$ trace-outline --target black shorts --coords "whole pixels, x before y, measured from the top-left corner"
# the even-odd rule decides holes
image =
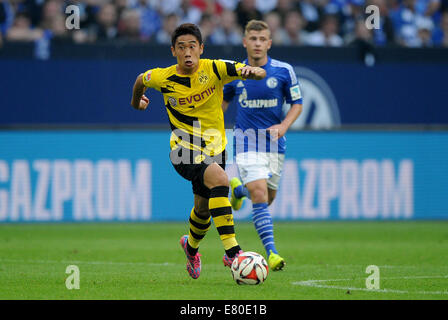
[[[214,162],[220,165],[225,171],[225,165],[227,154],[225,150],[221,153],[212,157],[200,152],[180,147],[170,152],[170,158],[171,162],[178,174],[180,174],[185,180],[191,181],[192,185],[193,194],[195,194],[208,199],[210,196],[210,189],[204,185],[204,173],[207,167]]]

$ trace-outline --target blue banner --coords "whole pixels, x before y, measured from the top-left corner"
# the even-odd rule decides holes
[[[130,131],[0,131],[0,222],[28,222],[125,221],[186,221],[193,204],[191,184],[176,173],[169,160],[169,132]],[[286,158],[277,198],[270,208],[275,220],[387,220],[448,219],[447,187],[448,175],[448,132],[348,132],[335,131],[331,132],[288,132]],[[246,201],[242,209],[234,214],[237,220],[250,219],[251,209],[250,201]],[[230,158],[227,170],[230,177],[238,174],[236,166]],[[232,142],[230,130],[228,139]],[[228,146],[229,155],[232,148]]]
[[[156,67],[165,67],[175,63],[174,58],[160,60],[148,58],[148,60],[52,60],[43,62],[30,60],[0,60],[0,113],[0,125],[21,124],[141,124],[163,125],[168,129],[168,120],[161,93],[151,89],[146,93],[151,101],[147,111],[141,112],[133,109],[130,105],[133,85],[137,76],[148,69]],[[448,109],[446,103],[448,96],[445,77],[448,72],[448,64],[429,64],[391,63],[379,64],[370,68],[358,63],[314,63],[298,61],[286,61],[293,66],[301,82],[304,104],[303,113],[292,128],[299,129],[306,125],[312,128],[321,129],[333,128],[346,124],[448,124]],[[229,127],[234,122],[236,111],[232,105],[224,116]],[[245,57],[235,57],[234,60],[244,60]]]

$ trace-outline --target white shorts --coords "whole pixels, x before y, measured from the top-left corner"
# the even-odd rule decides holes
[[[262,179],[267,179],[267,184],[269,189],[277,190],[278,188],[282,170],[285,156],[284,154],[249,151],[244,153],[238,153],[236,156],[236,161],[238,168],[239,174],[244,185],[250,182]]]

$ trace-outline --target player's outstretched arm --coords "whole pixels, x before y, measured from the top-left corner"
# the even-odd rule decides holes
[[[253,67],[247,65],[236,70],[239,71],[241,70],[241,76],[246,79],[260,80],[264,78],[266,76],[266,72],[263,68],[257,67]]]
[[[144,95],[146,88],[144,84],[143,83],[143,74],[140,74],[137,78],[134,84],[131,102],[132,107],[138,110],[145,110],[147,107],[149,103],[149,99]]]

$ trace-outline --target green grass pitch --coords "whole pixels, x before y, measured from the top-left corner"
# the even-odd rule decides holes
[[[312,299],[448,299],[448,222],[437,221],[433,222],[275,222],[275,232],[277,247],[288,263],[284,271],[270,272],[265,283],[257,286],[239,286],[233,281],[229,270],[222,265],[223,250],[216,229],[212,227],[199,248],[202,255],[202,273],[200,279],[192,280],[185,270],[185,256],[178,242],[181,235],[185,234],[188,227],[186,223],[68,224],[12,224],[0,225],[0,299],[158,299],[167,300],[222,299],[289,300]],[[243,250],[265,253],[252,224],[248,222],[236,222],[237,238]],[[78,265],[80,272],[80,290],[68,290],[65,285],[67,265]],[[366,290],[366,267],[370,265],[377,265],[380,271],[380,290]]]

